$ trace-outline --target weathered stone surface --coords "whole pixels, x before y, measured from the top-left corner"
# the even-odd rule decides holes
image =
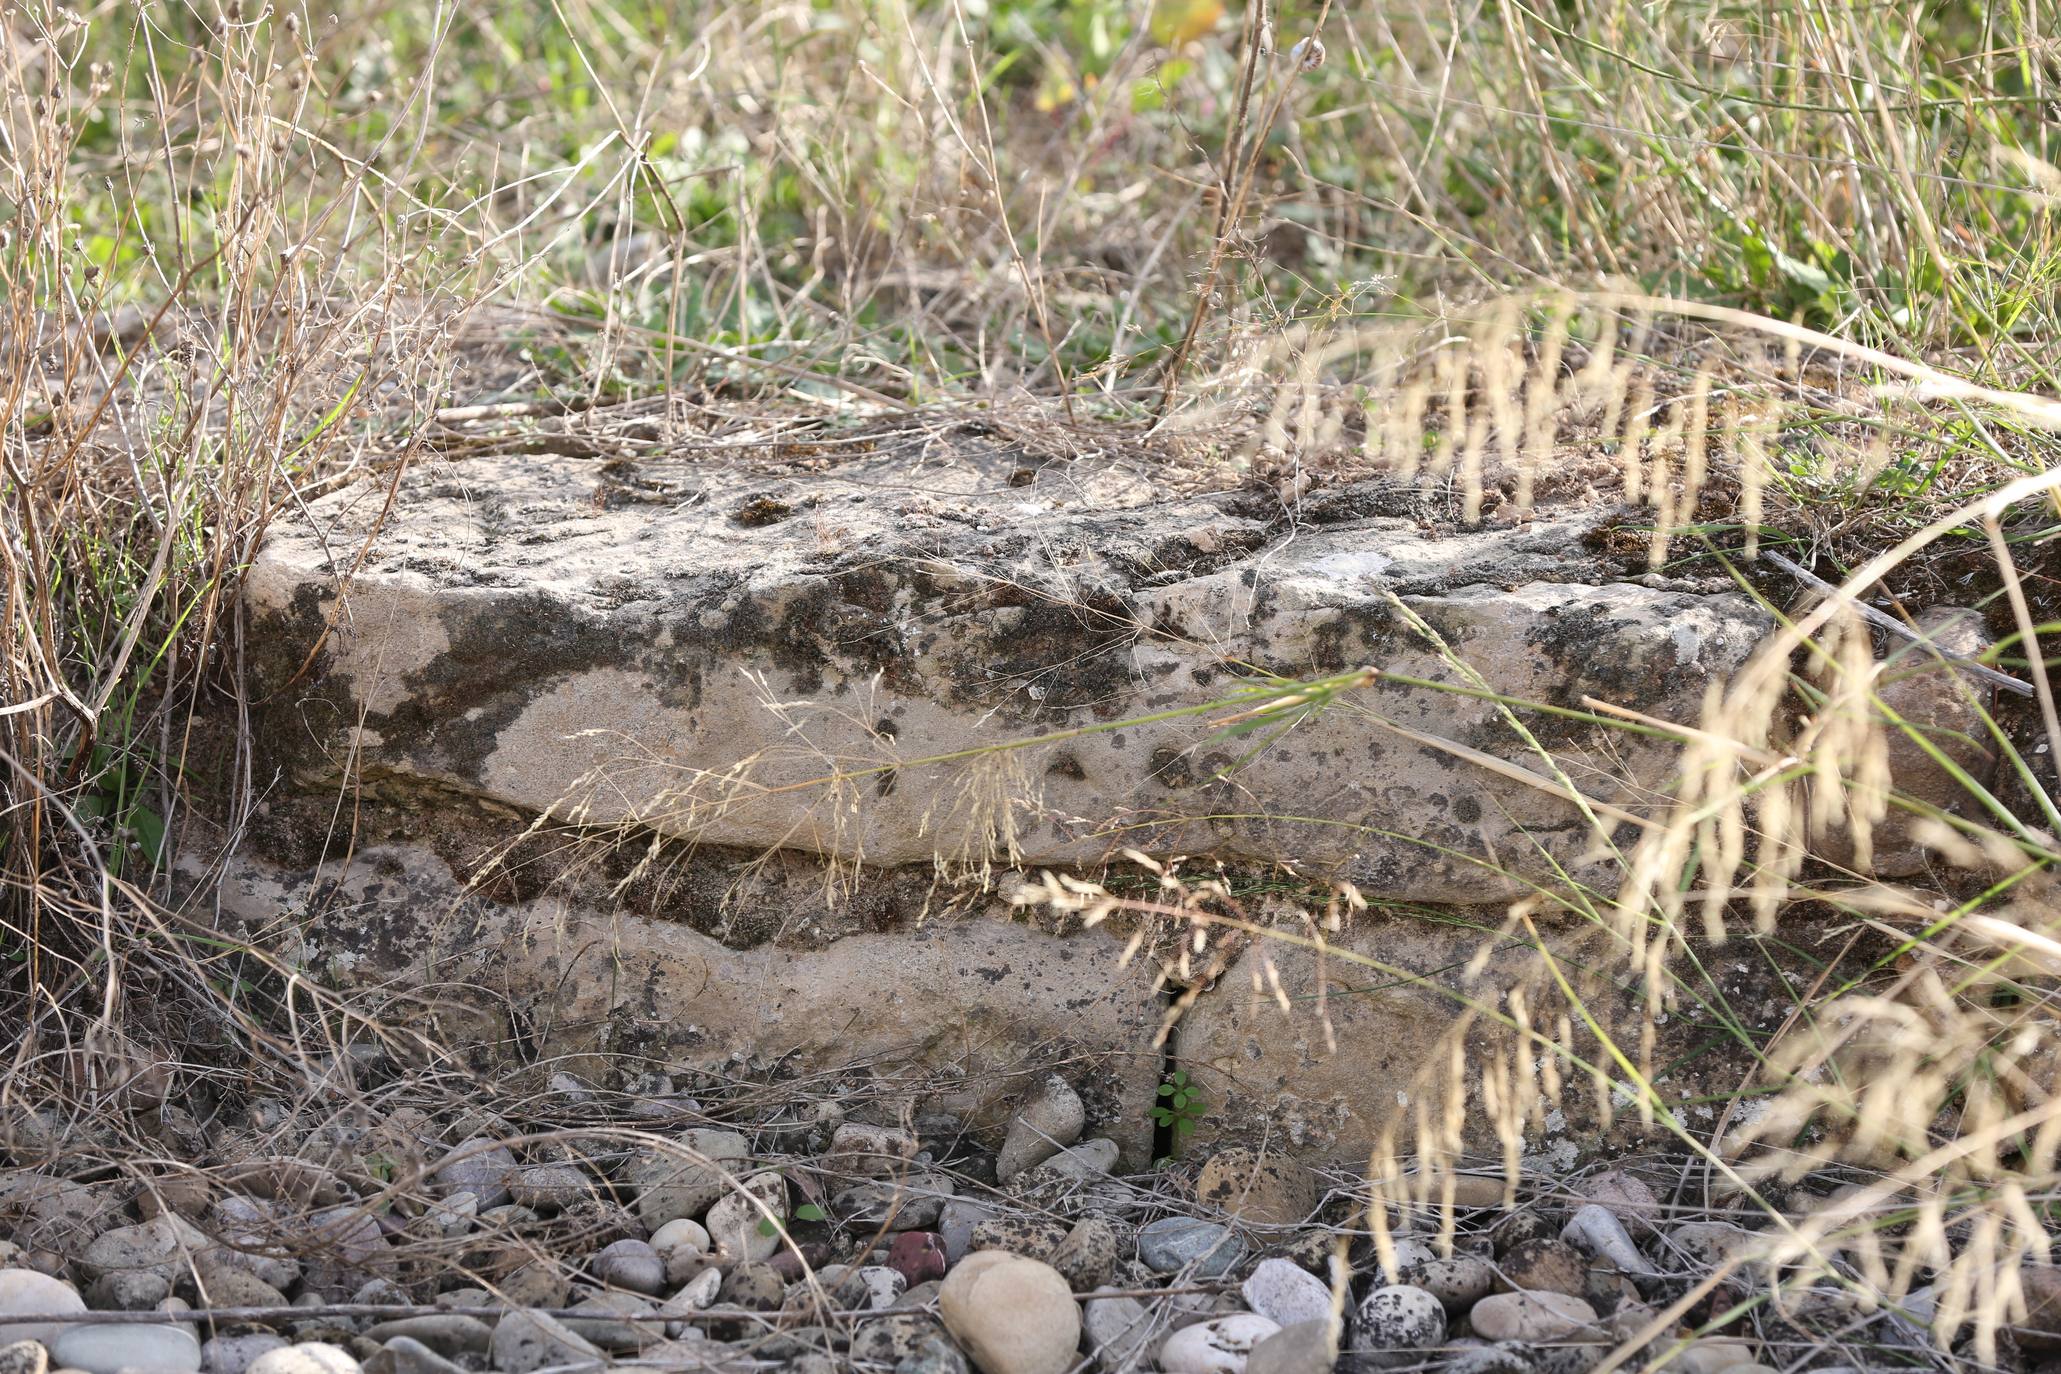
[[[1320,1195],[1317,1177],[1298,1162],[1277,1155],[1271,1156],[1235,1147],[1216,1152],[1204,1163],[1196,1182],[1197,1201],[1252,1225],[1295,1226],[1304,1222],[1317,1207]]]
[[[1233,780],[1216,776],[1244,752],[1195,718],[1125,726],[985,763],[920,764],[917,760],[1056,730],[1205,705],[1236,689],[1243,663],[1298,677],[1371,666],[1432,681],[1464,681],[1408,618],[1418,617],[1503,693],[1565,705],[1590,694],[1664,716],[1692,718],[1706,683],[1735,669],[1767,625],[1745,596],[1677,591],[1618,579],[1629,570],[1583,544],[1610,512],[1544,514],[1529,527],[1438,531],[1417,519],[1407,493],[1377,485],[1338,493],[1292,526],[1276,502],[1236,492],[1176,499],[1146,482],[1117,494],[1050,483],[1012,489],[1008,469],[948,461],[912,480],[909,454],[884,454],[817,471],[696,467],[697,493],[651,496],[669,473],[536,455],[417,470],[389,506],[383,483],[342,490],[276,527],[246,579],[278,761],[302,788],[326,788],[352,770],[372,793],[417,789],[749,849],[798,848],[886,865],[984,860],[1013,848],[1026,864],[1097,861],[1113,848],[1100,827],[1124,817],[1124,845],[1336,868],[1370,893],[1437,901],[1496,900],[1518,888],[1465,856],[1493,852],[1520,871],[1580,860],[1594,838],[1563,798],[1472,764],[1444,744],[1535,764],[1493,704],[1401,684],[1371,690],[1366,710],[1326,711],[1248,760]],[[1561,723],[1540,727],[1594,796],[1633,803],[1669,773],[1670,748],[1616,732],[1593,738]],[[803,786],[833,768],[870,770],[845,787]],[[387,521],[358,563],[372,520]]]
[[[1469,979],[1469,962],[1506,914],[1495,908],[1478,912],[1479,930],[1381,911],[1365,913],[1334,937],[1323,965],[1309,952],[1267,939],[1254,940],[1183,1016],[1178,1028],[1177,1057],[1202,1090],[1204,1112],[1193,1133],[1191,1149],[1260,1145],[1293,1158],[1338,1157],[1364,1162],[1388,1123],[1408,1120],[1418,1102],[1443,1098],[1451,1068],[1443,1042],[1459,1013],[1458,995],[1478,997],[1537,972],[1536,954],[1520,941],[1502,942],[1476,982]],[[1683,1062],[1664,1085],[1669,1094],[1687,1100],[1730,1089],[1749,1061],[1707,1041],[1684,1017],[1659,1029],[1660,1049]],[[1591,1097],[1568,1092],[1543,1129],[1527,1125],[1526,1146],[1541,1152],[1593,1147],[1600,1129]],[[1736,971],[1726,989],[1744,1018],[1770,1030],[1788,1013],[1788,994],[1771,970]],[[1504,1180],[1462,1174],[1453,1179],[1456,1207],[1501,1207]],[[1624,1032],[1640,1015],[1635,1000],[1621,989],[1593,994],[1589,1007]],[[1463,1131],[1484,1153],[1500,1149],[1488,1114],[1469,1108]],[[1318,1010],[1320,989],[1338,1050],[1332,1052]],[[1273,993],[1274,975],[1292,1008],[1284,1013]]]
[[[538,1030],[552,1054],[579,1053],[605,1043],[716,1059],[734,1050],[796,1056],[796,1064],[836,1070],[862,1058],[962,1071],[963,1093],[939,1096],[938,1106],[1000,1130],[1021,1094],[1036,1081],[1021,1068],[1064,1059],[1094,1117],[1116,1132],[1129,1162],[1149,1160],[1150,1120],[1138,1105],[1152,1099],[1160,1065],[1145,1053],[1164,1013],[1145,968],[1120,964],[1123,942],[1103,931],[1050,935],[1000,904],[966,916],[939,914],[896,931],[851,934],[813,949],[768,941],[742,950],[678,923],[573,905],[553,897],[503,904],[468,891],[441,858],[418,846],[368,846],[343,867],[320,873],[326,900],[314,901],[314,876],[238,857],[217,889],[217,919],[227,926],[275,932],[280,909],[313,910],[296,957],[341,979],[399,979],[413,986],[504,988],[540,1009]],[[438,1028],[449,1039],[498,1040],[498,1021],[467,1026],[452,1018],[503,1014],[445,999]],[[723,1189],[715,1180],[684,1201],[705,1206]],[[646,1215],[647,1225],[679,1213],[663,1209]],[[821,907],[820,875],[810,897]]]
[[[359,1362],[347,1352],[334,1344],[317,1341],[307,1341],[268,1351],[252,1362],[248,1374],[359,1374]]]
[[[284,1337],[272,1332],[254,1332],[213,1337],[204,1343],[201,1354],[203,1374],[244,1374],[256,1359],[270,1351],[286,1347],[289,1343]]]
[[[1203,1086],[1207,1110],[1195,1132],[1197,1142],[1249,1138],[1291,1155],[1333,1151],[1364,1157],[1384,1123],[1424,1091],[1419,1075],[1441,1063],[1434,1050],[1457,1016],[1456,1003],[1436,990],[1473,951],[1476,942],[1447,926],[1370,914],[1333,941],[1340,949],[1379,960],[1383,966],[1423,973],[1428,985],[1418,986],[1333,957],[1324,971],[1326,1004],[1339,1052],[1331,1052],[1323,1024],[1314,1012],[1320,981],[1316,960],[1299,950],[1253,947],[1238,957],[1210,995],[1198,1000],[1180,1022],[1179,1057]],[[1295,1010],[1284,1014],[1259,972],[1263,961],[1272,963]]]
[[[1335,1322],[1328,1320],[1305,1322],[1285,1327],[1255,1345],[1247,1358],[1245,1374],[1328,1374],[1334,1367],[1336,1348]]]
[[[434,1030],[448,1042],[505,1043],[514,1013],[541,1053],[630,1052],[689,1059],[757,1051],[823,1070],[864,1059],[955,1071],[965,1090],[943,1106],[993,1136],[1039,1066],[1065,1062],[1091,1129],[1115,1135],[1124,1167],[1147,1164],[1159,1010],[1145,962],[1120,968],[1123,932],[1048,933],[1002,906],[938,914],[929,865],[1099,861],[1118,845],[1265,860],[1350,878],[1366,893],[1430,902],[1499,901],[1557,864],[1607,890],[1595,836],[1563,796],[1505,774],[1539,764],[1492,704],[1394,681],[1365,689],[1259,750],[1212,737],[1213,707],[1254,666],[1296,677],[1360,667],[1459,685],[1448,650],[1500,692],[1569,706],[1593,695],[1671,719],[1694,720],[1706,683],[1738,666],[1767,624],[1743,595],[1646,577],[1593,538],[1611,512],[1545,512],[1525,528],[1442,529],[1407,492],[1376,484],[1321,493],[1290,525],[1274,500],[1233,492],[1184,496],[1086,471],[1020,488],[985,458],[947,459],[914,490],[906,452],[813,469],[696,465],[697,492],[664,490],[674,471],[546,457],[477,460],[411,474],[368,546],[385,490],[340,491],[276,530],[247,577],[270,802],[240,855],[213,900],[225,927],[276,932],[279,911],[305,912],[291,956],[327,979],[440,989]],[[1193,1146],[1261,1143],[1292,1158],[1360,1155],[1410,1100],[1457,1005],[1437,991],[1333,960],[1328,1004],[1342,1053],[1327,1052],[1307,958],[1279,961],[1295,1017],[1260,995],[1252,948],[1189,1011],[1175,1048],[1207,1094]],[[1669,782],[1671,746],[1539,716],[1528,724],[1590,796],[1639,811]],[[1473,944],[1451,927],[1370,915],[1334,943],[1452,985]],[[472,866],[548,812],[586,824],[587,847],[554,841],[497,872]],[[341,776],[352,776],[357,845],[347,863],[316,865]],[[919,760],[1085,725],[1096,732],[977,763]],[[1199,714],[1148,725],[1117,722],[1189,707]]]
[[[1938,607],[1919,613],[1914,624],[1930,644],[1897,644],[1886,657],[1876,689],[1883,706],[1925,737],[1929,744],[1981,785],[1989,786],[1999,763],[1982,713],[1994,705],[1995,689],[1940,655],[1979,656],[1990,644],[1980,612],[1960,608]],[[1920,801],[1959,815],[1980,811],[1973,794],[1923,746],[1891,722],[1884,727],[1887,762],[1898,789]],[[1870,869],[1883,876],[1909,876],[1923,872],[1936,858],[1920,837],[1912,813],[1893,807],[1871,837]],[[1819,844],[1829,858],[1852,861],[1851,847],[1842,831]]]
[[[1146,1224],[1138,1233],[1137,1248],[1140,1261],[1158,1274],[1173,1274],[1190,1270],[1202,1279],[1219,1278],[1232,1271],[1247,1250],[1243,1241],[1225,1225],[1197,1218],[1172,1215]]]
[[[209,1237],[177,1214],[164,1214],[150,1221],[107,1231],[87,1246],[77,1265],[85,1273],[95,1278],[114,1273],[151,1273],[170,1282],[188,1270],[195,1256],[210,1245]]]
[[[780,1248],[781,1240],[777,1225],[786,1218],[788,1190],[783,1174],[772,1171],[764,1171],[740,1179],[737,1191],[727,1192],[711,1206],[706,1221],[716,1256],[723,1263],[758,1262],[769,1258]]]

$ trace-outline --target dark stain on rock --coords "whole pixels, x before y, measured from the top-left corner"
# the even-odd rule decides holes
[[[1171,790],[1180,790],[1193,785],[1197,780],[1194,769],[1186,752],[1171,745],[1162,745],[1154,750],[1150,756],[1149,767],[1151,776],[1163,786]]]
[[[732,516],[734,522],[749,528],[764,527],[787,519],[793,512],[793,506],[788,502],[770,495],[763,494],[748,499],[739,506]]]
[[[1049,775],[1064,778],[1076,782],[1085,781],[1087,774],[1077,757],[1070,751],[1061,751],[1052,758],[1045,771]]]

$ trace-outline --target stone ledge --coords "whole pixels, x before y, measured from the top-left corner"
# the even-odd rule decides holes
[[[1440,682],[1463,680],[1397,609],[1418,615],[1500,693],[1566,705],[1592,694],[1663,717],[1692,719],[1708,682],[1736,669],[1768,624],[1747,597],[1641,586],[1587,546],[1609,512],[1546,513],[1531,527],[1439,532],[1419,516],[1377,513],[1299,527],[1240,493],[1170,498],[1115,476],[1013,489],[1007,456],[991,452],[912,474],[903,454],[811,471],[694,468],[702,490],[653,495],[648,471],[564,458],[477,459],[409,476],[339,608],[337,592],[385,501],[384,488],[354,488],[316,502],[310,523],[277,526],[248,577],[266,749],[299,788],[428,784],[492,804],[711,844],[804,850],[885,867],[934,861],[1091,864],[1126,846],[1293,864],[1348,876],[1372,896],[1459,903],[1499,899],[1556,863],[1582,872],[1597,838],[1563,798],[1469,762],[1468,750],[1536,771],[1538,761],[1491,705],[1437,691],[1380,686],[1280,737],[1227,777],[1250,743],[1216,738],[1195,718],[1125,726],[1021,752],[926,766],[911,761],[1210,703],[1256,668],[1299,677],[1365,666]],[[1674,751],[1628,734],[1539,724],[1563,767],[1596,799],[1638,810],[1667,787]],[[1379,492],[1331,511],[1396,509]]]

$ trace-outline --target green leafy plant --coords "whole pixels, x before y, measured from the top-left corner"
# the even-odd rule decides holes
[[[1192,1080],[1185,1070],[1177,1069],[1160,1084],[1157,1091],[1158,1101],[1151,1109],[1151,1116],[1157,1126],[1170,1132],[1172,1150],[1176,1150],[1191,1137],[1196,1126],[1205,1118],[1202,1087]]]

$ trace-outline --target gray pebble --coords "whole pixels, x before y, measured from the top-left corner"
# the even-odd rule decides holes
[[[441,1356],[452,1358],[465,1354],[483,1354],[490,1348],[492,1329],[484,1322],[469,1316],[454,1314],[426,1314],[382,1322],[371,1327],[365,1334],[368,1339],[383,1344],[405,1338],[427,1347]]]
[[[591,1182],[577,1167],[565,1164],[534,1164],[521,1169],[510,1178],[509,1190],[516,1204],[541,1212],[557,1212],[590,1195],[594,1191]]]
[[[135,1324],[82,1324],[69,1327],[58,1334],[50,1347],[51,1360],[62,1368],[80,1370],[90,1374],[120,1374],[124,1370],[162,1374],[196,1374],[200,1367],[200,1344],[196,1336],[184,1327]]]
[[[475,1197],[475,1212],[484,1212],[509,1201],[507,1181],[517,1168],[513,1154],[504,1146],[484,1137],[473,1137],[457,1145],[430,1176],[431,1187],[448,1198],[464,1192]]]
[[[1260,1261],[1242,1285],[1241,1292],[1250,1310],[1284,1327],[1310,1322],[1328,1322],[1332,1314],[1331,1288],[1321,1280],[1286,1259],[1272,1258]]]
[[[1141,1302],[1129,1297],[1089,1298],[1084,1305],[1084,1323],[1089,1347],[1104,1374],[1124,1374],[1137,1369],[1150,1350],[1159,1325]]]
[[[1578,1208],[1563,1227],[1562,1238],[1593,1258],[1606,1262],[1622,1273],[1641,1273],[1649,1269],[1622,1221],[1611,1211],[1599,1204],[1591,1203]]]
[[[531,1374],[544,1367],[564,1365],[601,1365],[605,1360],[599,1349],[555,1319],[535,1311],[517,1310],[503,1316],[495,1328],[491,1346],[493,1366],[504,1374]]]
[[[627,1238],[610,1243],[595,1257],[592,1267],[595,1275],[607,1286],[645,1295],[656,1295],[665,1287],[667,1276],[666,1265],[653,1247],[645,1241]]]
[[[1085,1108],[1075,1090],[1057,1074],[1048,1074],[1033,1091],[1012,1120],[997,1159],[997,1179],[1005,1184],[1018,1174],[1041,1163],[1078,1140],[1085,1125]]]
[[[1285,1327],[1257,1343],[1246,1358],[1245,1374],[1329,1374],[1335,1363],[1336,1346],[1331,1329],[1332,1323],[1327,1320],[1304,1322]]]
[[[423,1343],[401,1335],[389,1341],[364,1364],[364,1374],[465,1374],[463,1367],[444,1357]]]
[[[268,1332],[254,1332],[216,1337],[206,1342],[201,1349],[202,1368],[208,1374],[243,1374],[256,1359],[272,1350],[283,1348],[289,1343],[281,1336]]]
[[[938,1231],[943,1241],[948,1264],[956,1264],[972,1251],[972,1237],[977,1226],[998,1216],[995,1207],[973,1199],[953,1198],[942,1205],[938,1222]]]
[[[1482,1343],[1452,1356],[1442,1367],[1442,1374],[1535,1374],[1532,1353],[1524,1344],[1515,1342]]]
[[[1245,1244],[1225,1225],[1187,1217],[1168,1217],[1147,1224],[1138,1233],[1138,1258],[1162,1276],[1192,1269],[1197,1277],[1216,1278],[1228,1274],[1245,1254]]]

